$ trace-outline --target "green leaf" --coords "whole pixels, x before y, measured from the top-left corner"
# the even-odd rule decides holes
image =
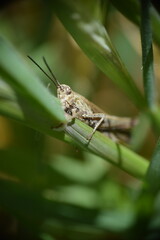
[[[54,9],[56,14],[67,30],[90,59],[113,81],[124,91],[137,107],[142,108],[146,105],[143,97],[129,74],[123,64],[116,50],[112,44],[107,32],[104,27],[100,20],[99,15],[100,7],[98,1],[88,1],[85,6],[83,0],[76,1],[72,1],[59,0],[54,2]]]
[[[90,143],[88,145],[88,142],[87,137],[92,133],[93,129],[77,119],[76,119],[71,123],[72,124],[67,126],[65,131],[83,148],[87,150],[89,150],[93,153],[105,159],[119,168],[138,178],[142,179],[144,176],[147,170],[148,166],[148,162],[142,157],[138,155],[124,146],[121,145],[114,142],[107,137],[97,131],[94,135]]]
[[[153,58],[152,39],[152,33],[150,19],[150,1],[148,0],[146,1],[142,0],[141,3],[141,34],[142,52],[143,72],[143,78],[145,94],[147,103],[150,109],[155,109],[156,107],[155,87],[155,83],[153,67]]]
[[[153,192],[155,193],[160,190],[160,138],[159,138],[152,157],[151,160],[151,162],[148,169],[146,178],[147,180],[148,185],[149,183],[149,189]]]
[[[7,116],[19,121],[24,124],[41,132],[44,132],[62,139],[64,138],[64,134],[53,131],[52,127],[59,125],[61,123],[65,123],[65,119],[63,110],[59,101],[56,97],[52,96],[46,88],[42,84],[33,73],[26,64],[24,60],[10,44],[2,38],[0,38],[0,72],[2,80],[7,82],[4,84],[1,80],[0,87],[0,113],[5,116]]]
[[[49,129],[55,124],[59,122],[65,122],[64,114],[60,104],[59,100],[50,94],[49,92],[35,76],[27,66],[24,60],[15,50],[8,42],[1,38],[0,39],[0,71],[2,79],[4,80],[14,89],[16,98],[14,97],[21,109],[25,118],[28,122],[32,122],[35,124],[40,125]]]
[[[136,0],[127,0],[129,1],[121,0],[122,1],[116,0],[110,0],[110,1],[114,6],[119,11],[127,18],[133,22],[138,25],[140,22],[140,5],[138,1]]]

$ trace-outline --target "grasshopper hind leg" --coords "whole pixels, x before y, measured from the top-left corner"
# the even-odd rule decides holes
[[[99,127],[102,123],[104,120],[104,116],[102,116],[99,121],[98,121],[93,129],[92,133],[87,137],[87,140],[90,142],[94,134]]]

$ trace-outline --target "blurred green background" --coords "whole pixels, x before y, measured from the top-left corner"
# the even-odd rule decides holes
[[[44,240],[65,239],[69,240],[92,239],[134,239],[138,236],[142,236],[146,239],[159,239],[160,209],[159,204],[159,195],[154,203],[154,210],[150,208],[152,200],[148,196],[141,198],[140,196],[143,183],[111,165],[99,157],[61,141],[38,132],[4,116],[0,116],[0,239],[40,239]],[[65,29],[53,10],[52,1],[30,0],[16,1],[6,1],[1,5],[0,18],[0,35],[6,39],[15,47],[29,67],[39,78],[48,91],[56,96],[56,91],[54,87],[38,68],[31,63],[27,56],[31,56],[42,66],[42,56],[45,56],[51,68],[60,82],[69,85],[75,91],[89,99],[108,113],[113,115],[134,117],[139,114],[138,110],[125,94],[102,73],[83,52]],[[103,16],[105,25],[110,37],[125,65],[141,92],[143,92],[141,61],[141,46],[139,29],[119,12],[106,0]],[[151,130],[148,130],[142,146],[137,149],[138,153],[149,159],[155,146],[156,138]],[[159,58],[159,48],[154,45],[155,63],[155,71],[158,90],[160,74],[158,66]],[[0,79],[0,88],[3,89],[4,82]],[[88,0],[82,7],[92,3]]]

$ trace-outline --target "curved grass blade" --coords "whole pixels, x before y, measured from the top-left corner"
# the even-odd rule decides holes
[[[0,38],[0,70],[1,76],[12,88],[15,92],[15,98],[22,111],[25,118],[28,122],[33,122],[31,123],[39,125],[42,127],[51,128],[51,126],[58,124],[60,122],[65,122],[64,114],[59,101],[56,97],[52,96],[42,84],[38,80],[27,66],[23,60],[20,56],[11,45],[4,40],[5,39]]]
[[[144,98],[136,86],[134,82],[124,66],[117,52],[112,44],[108,35],[106,31],[97,14],[99,6],[96,1],[89,1],[86,6],[82,0],[76,1],[72,1],[58,0],[53,2],[55,12],[58,17],[65,27],[70,33],[78,44],[83,50],[86,54],[99,68],[123,90],[133,102],[134,104],[140,108],[144,108],[145,104]]]
[[[149,163],[142,157],[125,147],[112,141],[112,140],[102,134],[98,132],[95,133],[90,143],[88,145],[88,142],[87,137],[92,133],[93,129],[77,119],[74,119],[76,120],[71,123],[73,124],[66,126],[66,131],[77,143],[79,145],[83,148],[87,150],[89,150],[93,153],[99,156],[113,164],[119,168],[125,171],[135,177],[141,179],[145,176],[148,166]]]

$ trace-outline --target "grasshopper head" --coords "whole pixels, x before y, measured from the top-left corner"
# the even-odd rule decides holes
[[[63,84],[59,85],[58,84],[57,91],[57,96],[59,99],[63,99],[69,97],[73,92],[71,88],[67,85]]]

